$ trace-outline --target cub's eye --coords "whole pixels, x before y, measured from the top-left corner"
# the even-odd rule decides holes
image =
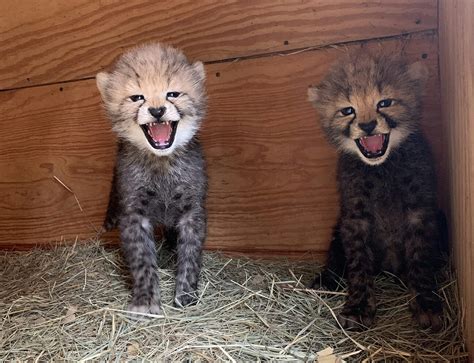
[[[347,107],[342,109],[341,108],[340,113],[345,116],[350,115],[355,113],[355,111],[353,107]]]
[[[390,99],[385,99],[380,101],[379,101],[377,105],[378,108],[382,108],[389,107],[391,106],[393,101]]]
[[[179,97],[181,93],[179,92],[168,92],[166,96],[166,98],[175,98]]]
[[[136,102],[140,100],[144,100],[145,99],[143,95],[133,95],[129,97],[133,102]]]

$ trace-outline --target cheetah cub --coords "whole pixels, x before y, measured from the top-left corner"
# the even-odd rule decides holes
[[[340,217],[334,229],[325,270],[314,280],[313,287],[321,285],[331,289],[338,288],[339,277],[347,276],[348,296],[338,320],[344,328],[360,328],[372,326],[376,311],[376,300],[374,294],[374,275],[383,270],[392,272],[405,280],[413,297],[410,304],[414,317],[421,327],[439,330],[442,324],[442,303],[436,292],[437,288],[434,275],[439,257],[439,235],[434,164],[428,144],[420,130],[422,85],[427,77],[427,70],[422,63],[407,64],[402,58],[388,55],[372,55],[360,53],[351,54],[344,60],[336,64],[318,86],[309,88],[308,97],[320,114],[322,127],[329,141],[339,150],[338,179],[340,198]]]
[[[113,66],[111,71],[98,73],[96,77],[97,85],[112,124],[112,128],[118,136],[118,151],[108,209],[104,226],[106,230],[119,227],[123,253],[131,272],[133,283],[132,300],[128,310],[133,312],[159,314],[161,310],[154,231],[156,224],[165,226],[167,235],[176,237],[177,259],[177,272],[174,305],[184,306],[195,302],[201,261],[201,251],[206,235],[206,214],[205,203],[207,184],[204,158],[196,136],[205,112],[204,66],[201,62],[190,63],[180,50],[157,43],[137,47],[123,54]]]

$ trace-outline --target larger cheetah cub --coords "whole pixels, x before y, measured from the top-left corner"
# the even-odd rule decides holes
[[[118,136],[118,152],[110,200],[105,223],[106,230],[119,227],[123,252],[132,275],[133,285],[132,300],[128,310],[141,313],[159,314],[161,310],[154,231],[156,224],[165,225],[169,236],[177,237],[177,271],[175,297],[175,305],[184,306],[195,302],[201,261],[201,252],[206,234],[206,215],[205,204],[207,179],[202,151],[196,135],[205,112],[204,68],[201,62],[190,63],[181,51],[158,43],[135,47],[121,56],[110,71],[97,74],[96,81],[113,127]]]
[[[376,310],[374,291],[374,275],[381,270],[389,271],[403,278],[413,295],[410,307],[420,326],[437,330],[441,327],[442,304],[437,294],[434,274],[438,257],[439,230],[437,220],[435,173],[430,149],[420,130],[422,84],[427,75],[427,70],[421,63],[407,64],[400,58],[387,55],[373,56],[359,52],[351,54],[343,61],[335,65],[330,72],[318,86],[308,89],[309,98],[319,112],[322,125],[328,139],[339,149],[338,178],[340,194],[340,216],[334,231],[325,270],[316,278],[314,285],[321,284],[329,288],[337,288],[338,276],[346,276],[348,280],[348,297],[339,319],[344,328],[369,327],[373,322]]]

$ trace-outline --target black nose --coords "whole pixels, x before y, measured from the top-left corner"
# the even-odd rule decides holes
[[[149,113],[158,120],[163,116],[166,110],[166,107],[162,106],[163,107],[154,108],[152,107],[148,108]]]
[[[373,120],[367,123],[359,123],[359,127],[368,134],[369,134],[375,129],[377,125],[377,121],[375,120]]]

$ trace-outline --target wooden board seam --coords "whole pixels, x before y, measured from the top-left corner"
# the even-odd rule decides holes
[[[368,44],[381,41],[401,39],[409,39],[413,36],[432,36],[437,34],[437,28],[432,28],[432,29],[417,31],[402,33],[395,35],[386,36],[339,42],[321,45],[290,49],[283,51],[268,52],[238,57],[234,57],[217,60],[202,62],[206,65],[229,63],[269,57],[292,55],[305,52],[317,51],[335,47],[348,46],[358,44]],[[85,77],[60,81],[40,83],[32,85],[0,89],[0,92],[15,91],[23,89],[34,88],[46,86],[57,85],[83,81],[93,80],[95,77]]]

